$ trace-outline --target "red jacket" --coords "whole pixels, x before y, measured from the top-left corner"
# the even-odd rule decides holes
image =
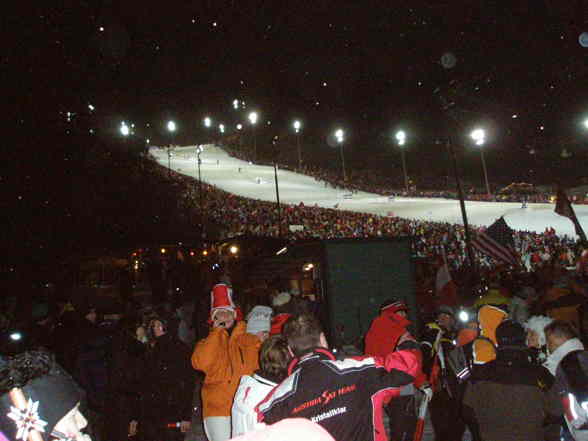
[[[408,333],[407,326],[411,323],[406,318],[389,310],[384,310],[378,317],[374,319],[365,338],[365,354],[371,356],[385,357],[396,349],[398,342],[403,335]]]

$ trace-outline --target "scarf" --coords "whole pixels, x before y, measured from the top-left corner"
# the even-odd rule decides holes
[[[556,371],[559,364],[564,357],[573,351],[580,350],[584,350],[584,346],[581,341],[577,337],[572,339],[568,340],[560,346],[552,353],[548,356],[547,360],[543,364],[550,372],[554,376],[556,375]]]

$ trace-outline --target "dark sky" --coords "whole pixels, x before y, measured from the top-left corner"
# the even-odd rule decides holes
[[[203,115],[210,113],[218,120],[232,120],[231,101],[235,98],[244,99],[250,107],[259,109],[264,120],[284,125],[296,115],[319,133],[338,123],[345,123],[354,139],[364,141],[404,123],[421,136],[434,137],[447,127],[433,90],[457,79],[461,119],[465,127],[487,119],[495,129],[494,139],[503,143],[517,143],[535,136],[576,136],[578,121],[588,109],[586,96],[588,48],[581,48],[577,37],[587,29],[587,6],[583,0],[474,1],[470,0],[362,1],[269,1],[241,0],[141,2],[131,1],[76,1],[42,2],[10,16],[9,38],[2,64],[11,85],[8,92],[18,109],[17,118],[35,118],[44,123],[57,116],[59,111],[77,110],[91,102],[103,116],[162,124],[166,117],[176,117],[184,127],[200,124]],[[455,58],[455,67],[441,65],[441,57],[450,52]]]
[[[261,113],[259,135],[290,132],[294,117],[303,120],[304,148],[326,146],[325,138],[339,125],[346,129],[351,168],[381,149],[395,149],[393,135],[399,127],[407,131],[408,167],[412,174],[429,168],[429,176],[447,175],[447,160],[441,140],[450,135],[455,142],[464,170],[481,183],[479,157],[467,135],[476,124],[488,128],[487,160],[492,180],[532,180],[545,183],[562,176],[586,176],[583,168],[588,158],[588,130],[581,125],[588,112],[588,48],[581,47],[578,36],[588,31],[588,0],[439,0],[379,1],[284,0],[134,1],[26,1],[13,2],[3,11],[4,35],[0,59],[4,90],[2,98],[4,131],[1,181],[3,193],[0,208],[11,217],[14,248],[47,249],[51,238],[62,240],[52,231],[81,228],[73,210],[85,206],[72,196],[79,182],[92,187],[83,169],[76,172],[76,164],[100,163],[100,170],[91,169],[94,179],[108,181],[111,175],[100,160],[100,143],[87,140],[100,134],[102,143],[118,138],[117,129],[122,120],[136,123],[136,137],[151,138],[153,143],[168,143],[163,127],[169,117],[178,121],[178,143],[201,142],[203,134],[202,118],[210,114],[216,123],[225,122],[231,131],[253,108]],[[389,154],[390,169],[399,174],[398,149]],[[247,110],[233,110],[231,104],[234,98],[247,102]],[[88,207],[87,218],[106,210]],[[105,194],[105,207],[115,198]],[[125,194],[116,194],[123,206]],[[442,111],[441,101],[452,104]]]

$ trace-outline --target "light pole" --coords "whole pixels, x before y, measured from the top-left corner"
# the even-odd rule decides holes
[[[293,127],[295,131],[296,135],[297,142],[298,158],[298,165],[299,171],[302,167],[302,158],[301,154],[300,137],[300,132],[302,124],[299,120],[295,120],[293,124]]]
[[[342,167],[343,176],[344,182],[347,182],[347,177],[345,163],[343,148],[344,137],[344,133],[343,129],[338,128],[335,132],[335,138],[337,143],[339,144]]]
[[[395,135],[397,142],[401,152],[401,155],[403,170],[405,186],[405,190],[408,195],[409,191],[409,184],[406,165],[405,154],[406,133],[402,130],[399,130]]]
[[[168,171],[170,178],[171,176],[171,150],[172,146],[171,142],[171,138],[175,132],[177,128],[176,124],[173,120],[169,120],[167,124],[167,129],[170,134],[170,142],[167,149],[168,155]]]
[[[488,197],[491,197],[491,194],[488,177],[484,154],[484,150],[483,146],[485,142],[486,138],[485,130],[479,128],[473,130],[470,135],[474,141],[476,145],[480,147],[480,151],[486,188]]]
[[[206,116],[203,120],[203,122],[204,126],[207,130],[211,128],[212,124],[212,119],[210,117]]]
[[[257,159],[257,152],[256,135],[255,126],[258,120],[258,113],[256,112],[253,112],[249,113],[248,118],[252,126],[254,145],[254,156],[253,160],[256,161]]]
[[[130,129],[128,125],[127,125],[125,121],[123,121],[120,126],[119,130],[122,136],[124,136],[126,139],[130,134]]]
[[[197,165],[198,169],[199,195],[199,205],[201,221],[202,237],[206,236],[205,235],[204,223],[205,221],[203,202],[202,182],[201,175],[201,154],[204,149],[202,145],[197,146]]]
[[[278,237],[282,237],[281,216],[281,208],[279,194],[279,188],[277,166],[279,149],[278,151],[278,137],[277,135],[273,137],[272,143],[274,150],[274,172],[276,191],[277,211],[278,233]]]

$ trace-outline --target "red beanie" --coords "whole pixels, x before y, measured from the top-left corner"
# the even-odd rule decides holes
[[[224,283],[220,283],[213,286],[211,293],[211,307],[210,316],[212,320],[216,311],[221,310],[227,310],[235,313],[236,308],[232,298],[232,288]]]

